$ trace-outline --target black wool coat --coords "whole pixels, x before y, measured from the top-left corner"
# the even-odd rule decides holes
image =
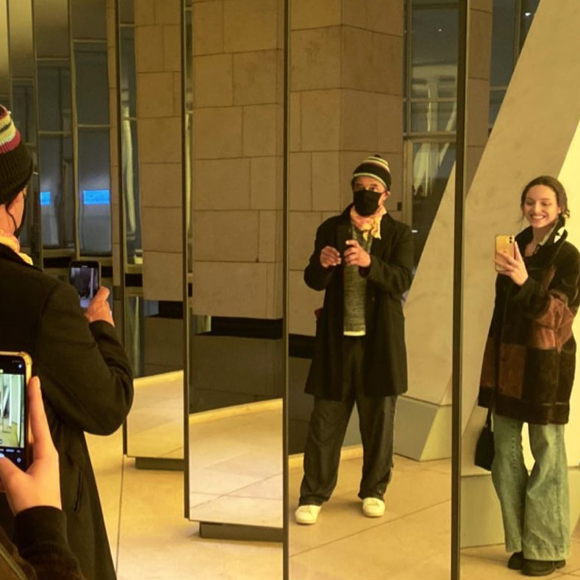
[[[572,330],[572,323],[580,301],[578,284],[580,272],[580,254],[572,244],[566,241],[566,232],[557,240],[555,230],[546,243],[532,256],[524,258],[529,278],[520,288],[506,276],[501,275],[497,277],[495,306],[484,355],[479,395],[479,405],[486,407],[492,406],[497,414],[535,424],[564,424],[568,422],[570,397],[575,375],[576,345]],[[526,245],[532,240],[533,234],[531,226],[515,237],[523,257]]]
[[[85,439],[84,432],[102,435],[110,434],[119,428],[128,414],[133,398],[132,372],[126,355],[113,326],[103,321],[88,323],[81,311],[77,292],[71,285],[46,275],[25,263],[10,248],[0,245],[0,351],[25,351],[32,357],[34,375],[39,375],[52,436],[59,455],[62,503],[67,518],[68,542],[87,580],[115,580],[115,574],[94,475]],[[13,520],[4,496],[0,496],[0,525],[11,533]]]
[[[403,394],[407,389],[407,365],[404,332],[404,317],[402,307],[402,294],[410,288],[414,263],[412,233],[408,226],[395,220],[387,214],[381,220],[381,239],[373,239],[370,252],[372,264],[366,269],[359,268],[359,273],[367,278],[365,309],[366,334],[364,342],[365,392],[366,396],[391,396]],[[305,283],[314,290],[325,291],[323,308],[317,323],[314,355],[306,383],[306,392],[324,399],[341,400],[343,394],[342,359],[344,321],[344,275],[343,264],[325,269],[320,263],[320,252],[327,245],[344,252],[346,239],[351,239],[350,204],[341,215],[332,217],[320,225],[317,231],[314,250],[304,274]]]

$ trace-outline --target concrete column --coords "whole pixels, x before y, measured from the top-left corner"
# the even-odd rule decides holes
[[[268,319],[281,318],[282,254],[281,210],[282,206],[282,161],[283,6],[279,0],[213,0],[193,4],[193,132],[193,237],[194,279],[193,310],[197,314]]]
[[[137,121],[141,201],[141,218],[143,253],[143,278],[144,298],[151,300],[169,300],[178,301],[182,299],[182,252],[181,103],[180,0],[139,0],[135,5],[135,47],[137,82]]]
[[[312,336],[315,331],[314,310],[322,305],[322,294],[311,291],[304,285],[302,273],[312,251],[316,229],[325,218],[338,214],[352,199],[350,178],[356,165],[369,154],[381,154],[389,161],[393,174],[392,195],[386,206],[395,218],[400,216],[399,203],[402,199],[403,53],[403,0],[327,0],[313,3],[307,0],[294,0],[292,6],[291,144],[290,163],[290,332]]]

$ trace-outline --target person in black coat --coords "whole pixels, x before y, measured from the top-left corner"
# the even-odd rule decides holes
[[[27,184],[32,172],[32,161],[6,109],[0,107],[0,351],[25,351],[32,357],[33,371],[42,381],[47,415],[53,439],[60,456],[60,472],[63,509],[67,516],[69,542],[87,580],[112,580],[116,579],[96,484],[84,432],[103,435],[111,434],[121,426],[129,411],[133,396],[132,372],[125,352],[117,336],[107,299],[109,290],[101,287],[83,316],[76,291],[71,285],[45,275],[33,266],[29,257],[21,253],[17,237],[24,219]],[[12,532],[13,519],[6,503],[0,499],[0,523],[8,532]]]
[[[407,368],[402,297],[411,285],[413,262],[412,234],[410,228],[388,216],[383,204],[390,194],[391,175],[387,161],[376,154],[364,160],[355,170],[352,178],[353,202],[341,215],[328,219],[318,228],[314,251],[303,276],[308,287],[325,292],[323,308],[318,319],[314,354],[306,385],[306,392],[315,396],[304,455],[304,472],[296,518],[298,524],[316,523],[321,504],[328,500],[336,484],[342,444],[353,406],[357,403],[364,454],[362,479],[359,494],[364,514],[370,518],[384,515],[385,505],[383,499],[392,471],[394,417],[396,398],[407,390]]]

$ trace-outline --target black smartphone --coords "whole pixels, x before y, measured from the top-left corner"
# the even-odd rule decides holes
[[[89,304],[99,289],[101,273],[100,270],[100,263],[96,261],[78,260],[73,260],[70,265],[69,274],[69,282],[76,288],[80,298],[80,304],[83,309],[88,308]]]
[[[31,449],[29,429],[26,388],[31,376],[32,361],[29,355],[23,352],[0,352],[0,452],[23,470],[27,469],[31,461]]]

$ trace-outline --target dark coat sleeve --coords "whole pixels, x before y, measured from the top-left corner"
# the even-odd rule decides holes
[[[66,521],[64,513],[60,510],[50,507],[37,507],[23,511],[15,517],[15,542],[20,555],[33,569],[35,573],[26,577],[39,580],[83,580],[78,563],[71,551],[66,538]]]
[[[390,258],[388,262],[375,255],[371,254],[371,263],[368,269],[368,279],[382,290],[397,295],[402,294],[409,289],[412,279],[412,272],[414,264],[413,242],[412,233],[409,227],[401,224],[401,233],[394,242]]]
[[[0,575],[1,579],[54,580],[85,580],[80,570],[78,562],[71,552],[66,536],[66,521],[64,513],[60,510],[53,507],[35,507],[19,513],[15,518],[14,543],[11,542],[4,530],[0,527]]]
[[[320,262],[320,255],[323,248],[327,246],[334,246],[332,235],[332,230],[329,222],[324,222],[317,231],[314,250],[310,258],[309,263],[305,269],[304,274],[305,283],[311,288],[318,291],[325,290],[330,283],[337,267],[324,268]]]
[[[73,287],[66,284],[57,284],[51,294],[41,319],[35,367],[40,377],[44,394],[63,423],[90,433],[104,435],[113,433],[124,421],[131,407],[133,396],[132,373],[128,359],[112,325],[103,321],[95,322],[89,325],[78,304],[78,296]]]
[[[513,302],[521,308],[526,316],[533,319],[541,325],[557,329],[566,318],[564,311],[577,302],[579,276],[580,272],[580,259],[577,249],[568,244],[569,251],[565,257],[558,262],[554,275],[547,288],[540,282],[530,276],[513,297]]]

